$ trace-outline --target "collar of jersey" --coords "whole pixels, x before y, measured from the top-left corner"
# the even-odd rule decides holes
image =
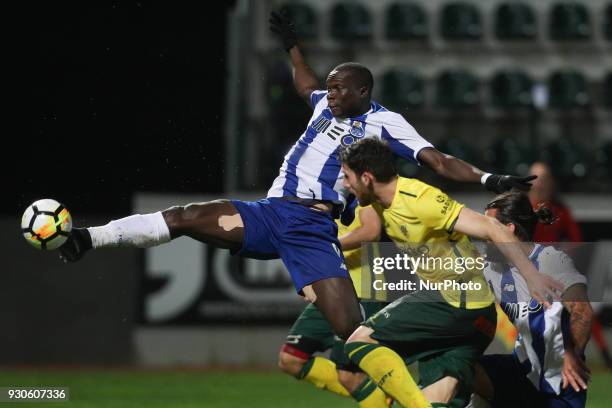
[[[391,203],[390,204],[390,205],[386,210],[392,209],[394,205],[396,199],[399,194],[400,183],[401,177],[399,176],[397,176],[397,180],[395,192]]]
[[[365,122],[365,120],[366,116],[374,112],[374,106],[373,102],[371,102],[370,107],[370,109],[366,112],[356,117],[348,117],[339,121],[337,118],[333,118],[338,121],[343,122],[347,120],[350,122],[357,121],[361,122]]]

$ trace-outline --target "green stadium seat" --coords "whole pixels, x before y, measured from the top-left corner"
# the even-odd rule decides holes
[[[359,40],[367,40],[371,38],[372,34],[371,16],[364,5],[348,2],[343,2],[335,5],[332,10],[331,27],[331,34],[333,38],[344,41]]]
[[[441,14],[440,25],[442,38],[449,40],[479,40],[482,36],[482,26],[481,17],[478,9],[473,4],[460,2],[455,2],[444,5]]]
[[[494,171],[512,174],[527,174],[530,165],[539,159],[539,152],[534,144],[529,140],[517,138],[505,138],[495,142],[492,149],[493,155],[491,162]]]
[[[490,88],[492,103],[495,107],[510,109],[515,108],[532,107],[533,103],[532,92],[533,82],[523,71],[501,71],[494,76],[490,83]]]
[[[393,3],[387,8],[386,15],[386,38],[390,40],[420,40],[427,38],[427,17],[424,10],[420,5],[412,3]]]
[[[382,76],[381,95],[381,102],[390,109],[399,111],[407,109],[413,109],[422,107],[425,102],[424,80],[419,76],[410,72],[389,71]]]
[[[495,33],[497,38],[501,40],[526,40],[535,39],[537,32],[537,24],[535,12],[528,4],[524,3],[503,3],[496,9],[495,18]]]
[[[590,104],[590,97],[588,91],[586,78],[580,73],[576,71],[559,71],[554,73],[550,76],[548,84],[549,88],[549,103],[551,107],[559,109],[568,109],[585,107]]]
[[[612,108],[612,72],[609,72],[605,78],[604,80],[603,87],[603,102],[604,106],[608,108]]]
[[[439,106],[450,108],[466,108],[475,106],[480,102],[479,91],[479,84],[477,78],[473,75],[465,71],[458,70],[456,71],[446,71],[441,73],[437,79],[436,92],[436,101]]]
[[[597,162],[601,169],[603,174],[612,180],[612,141],[608,141],[601,146],[597,151]]]
[[[298,38],[307,40],[316,39],[318,35],[318,30],[317,15],[311,7],[303,3],[289,3],[284,6],[287,10],[289,15],[293,21],[298,35]]]
[[[482,155],[473,143],[469,143],[460,137],[458,136],[452,136],[437,144],[438,150],[442,152],[459,158],[475,165],[480,165],[482,161]]]
[[[612,3],[611,3],[606,6],[604,14],[603,32],[605,37],[608,41],[612,41]]]
[[[554,174],[560,181],[560,185],[568,181],[585,178],[590,170],[589,165],[590,161],[584,147],[571,139],[566,137],[561,137],[546,148],[543,152],[543,159],[550,163],[555,163],[552,167]]]
[[[586,40],[592,38],[592,31],[589,13],[585,5],[579,3],[569,2],[564,2],[553,5],[550,17],[550,34],[552,39],[557,41],[580,40]]]

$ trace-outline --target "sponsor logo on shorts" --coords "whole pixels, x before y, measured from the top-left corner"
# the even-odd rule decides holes
[[[291,344],[299,344],[300,341],[302,337],[302,335],[288,335],[286,338],[286,343]]]

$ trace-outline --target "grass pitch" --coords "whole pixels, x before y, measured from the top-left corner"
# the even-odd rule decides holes
[[[70,403],[64,403],[0,403],[0,408],[4,407],[91,408],[130,408],[134,407],[195,408],[235,408],[239,407],[262,408],[331,408],[356,407],[355,403],[348,399],[317,390],[309,384],[295,380],[277,372],[271,372],[154,371],[122,370],[45,370],[41,371],[27,370],[2,370],[0,374],[0,386],[40,387],[51,386],[66,386],[70,388]],[[589,391],[588,408],[608,408],[612,398],[612,372],[596,371]]]

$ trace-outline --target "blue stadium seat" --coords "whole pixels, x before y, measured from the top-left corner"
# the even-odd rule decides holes
[[[516,2],[500,4],[495,13],[495,29],[496,37],[501,40],[526,40],[535,39],[537,32],[537,23],[535,13],[531,6],[525,3]]]
[[[493,78],[490,83],[490,88],[492,104],[496,107],[509,109],[514,108],[533,107],[533,102],[532,93],[533,81],[524,72],[507,70],[498,72]]]
[[[407,109],[413,109],[422,107],[425,102],[425,97],[424,90],[425,86],[422,78],[414,73],[408,72],[389,71],[382,76],[381,95],[381,102],[390,109],[399,111]]]
[[[371,16],[364,5],[348,2],[343,2],[335,5],[332,10],[331,27],[331,35],[336,39],[345,41],[358,40],[367,40],[371,38],[372,34]]]
[[[421,5],[413,3],[393,3],[387,8],[385,25],[386,29],[386,38],[390,40],[418,40],[425,39],[428,33],[427,26],[427,17],[424,10]]]
[[[604,17],[603,30],[605,38],[609,41],[612,41],[612,3],[609,3],[606,7],[604,13]]]
[[[455,71],[446,71],[441,73],[437,79],[436,92],[436,101],[439,106],[450,108],[466,108],[475,106],[480,102],[479,91],[479,82],[475,76],[465,71],[457,70]]]
[[[589,105],[591,101],[588,91],[586,78],[580,72],[574,71],[559,71],[554,73],[550,76],[548,84],[549,88],[549,103],[551,107],[559,109],[568,109],[585,107]]]
[[[440,24],[441,34],[444,39],[451,40],[479,40],[482,36],[482,27],[481,16],[478,9],[473,4],[460,2],[452,2],[444,5],[441,13]]]
[[[308,5],[304,3],[288,3],[283,7],[287,9],[289,15],[293,21],[298,35],[298,38],[307,40],[316,39],[318,35],[318,30],[317,15],[313,9]]]
[[[553,5],[550,17],[550,32],[551,38],[558,41],[579,40],[589,40],[592,36],[592,32],[590,16],[586,6],[580,3],[568,2],[563,2]]]

